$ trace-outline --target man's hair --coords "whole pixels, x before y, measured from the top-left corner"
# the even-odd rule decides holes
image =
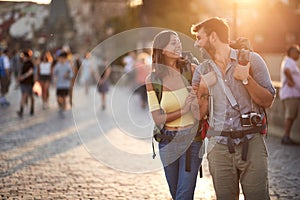
[[[230,40],[230,29],[227,22],[223,19],[218,17],[212,17],[214,18],[210,18],[199,23],[191,26],[191,33],[195,35],[196,35],[199,30],[203,28],[204,28],[205,33],[209,36],[212,32],[215,32],[219,38],[221,42],[229,44]]]
[[[65,51],[61,51],[59,55],[59,57],[66,58],[67,58],[67,53]]]
[[[287,51],[287,55],[290,56],[292,55],[290,54],[294,51],[298,51],[296,52],[300,53],[300,50],[299,45],[293,44],[295,45],[290,46]]]

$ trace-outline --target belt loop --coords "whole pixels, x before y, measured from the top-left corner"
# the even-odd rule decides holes
[[[249,140],[245,134],[244,138],[244,142],[242,152],[242,160],[245,161],[246,161],[247,157],[248,150]]]
[[[234,143],[233,139],[229,136],[230,137],[226,137],[228,138],[227,143],[228,149],[231,154],[234,153],[235,153],[234,144]]]

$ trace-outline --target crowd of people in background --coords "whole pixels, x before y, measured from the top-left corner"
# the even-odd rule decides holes
[[[62,48],[52,52],[46,50],[42,52],[26,49],[18,51],[0,48],[0,84],[1,92],[0,103],[1,107],[9,107],[10,103],[7,97],[12,89],[20,90],[21,94],[19,108],[16,112],[21,119],[29,106],[29,115],[33,116],[35,112],[35,104],[39,106],[39,101],[35,101],[35,96],[40,96],[42,110],[48,110],[52,102],[49,102],[50,98],[50,88],[53,87],[56,91],[56,97],[59,113],[63,119],[65,110],[72,107],[72,92],[75,81],[84,88],[84,94],[88,96],[90,87],[94,85],[99,93],[100,97],[99,102],[99,107],[101,111],[106,109],[107,94],[111,85],[110,78],[112,71],[111,67],[104,59],[92,55],[91,52],[87,52],[83,55],[74,54],[68,49]],[[147,98],[145,84],[145,79],[151,73],[150,54],[142,51],[138,52],[133,51],[123,56],[123,71],[130,83],[128,86],[132,89],[133,87],[134,92],[140,96],[141,106],[144,110],[147,106]]]
[[[1,93],[0,102],[2,109],[11,105],[7,97],[13,89],[21,91],[20,103],[19,108],[16,112],[18,117],[22,118],[29,103],[29,113],[32,117],[35,112],[35,106],[38,102],[35,103],[35,96],[40,96],[43,110],[49,109],[50,89],[53,85],[56,91],[56,97],[59,113],[59,114],[63,119],[65,110],[72,107],[72,91],[76,80],[85,87],[85,94],[88,94],[88,89],[91,84],[96,82],[101,98],[104,102],[101,103],[103,109],[105,109],[105,103],[106,99],[103,96],[108,92],[109,84],[110,67],[100,58],[96,58],[93,63],[90,58],[92,53],[88,52],[83,56],[72,54],[70,50],[66,49],[59,49],[53,52],[47,51],[39,53],[38,51],[34,52],[30,49],[25,49],[20,51],[5,49],[0,47],[0,83]]]
[[[127,85],[129,85],[133,90],[136,93],[140,96],[140,104],[142,109],[146,109],[147,107],[147,93],[146,88],[145,81],[147,77],[151,72],[152,70],[151,57],[149,53],[145,50],[143,51],[132,51],[125,55],[122,60],[124,67],[124,72],[126,75]]]

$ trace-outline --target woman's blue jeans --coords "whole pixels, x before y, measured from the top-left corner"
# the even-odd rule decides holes
[[[164,131],[164,134],[169,135],[176,136],[171,142],[167,141],[163,141],[159,143],[159,150],[161,159],[164,166],[164,170],[165,174],[168,184],[171,195],[174,200],[193,200],[194,192],[196,184],[197,176],[202,160],[199,156],[199,152],[201,147],[201,142],[193,141],[194,136],[190,137],[189,134],[190,128],[189,130],[177,132],[178,131]],[[190,150],[191,156],[190,171],[186,171],[186,151],[190,145],[191,149]]]

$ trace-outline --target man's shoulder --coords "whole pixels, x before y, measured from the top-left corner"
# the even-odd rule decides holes
[[[296,61],[291,58],[287,56],[286,55],[282,61],[281,65],[283,69],[289,68],[287,69],[297,68],[297,64]]]
[[[195,71],[197,73],[205,74],[206,73],[211,70],[210,61],[207,59],[203,61],[198,65],[196,66]]]

